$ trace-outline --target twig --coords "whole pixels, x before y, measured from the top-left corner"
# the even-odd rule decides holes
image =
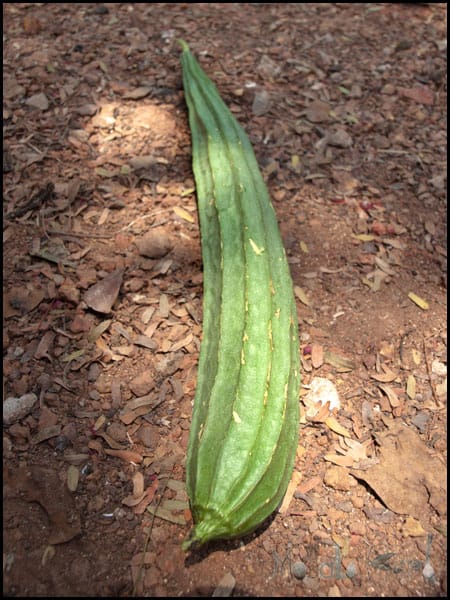
[[[6,215],[7,218],[11,220],[15,218],[19,218],[25,215],[28,211],[33,210],[40,207],[47,202],[53,198],[54,194],[54,185],[51,181],[44,187],[39,189],[32,197],[27,200],[20,206],[15,209]]]
[[[82,233],[78,233],[67,231],[55,229],[50,229],[45,231],[46,235],[54,234],[69,237],[82,238],[105,239],[109,239],[113,236],[119,232],[113,232],[107,235],[98,234]]]
[[[152,516],[149,529],[144,546],[142,557],[142,559],[136,579],[133,585],[132,597],[136,596],[137,587],[140,582],[142,578],[145,561],[145,555],[146,555],[152,532],[153,526],[156,516],[157,509],[160,505],[162,501],[167,485],[168,481],[172,475],[174,468],[175,464],[173,464],[170,472],[164,484],[155,507],[155,511]]]
[[[425,338],[423,338],[423,348],[424,356],[427,372],[432,393],[436,406],[440,407],[442,406],[437,397],[432,380],[432,372],[428,359]]]
[[[412,329],[407,331],[401,336],[399,347],[400,367],[403,369],[408,369],[405,365],[404,356],[404,344],[406,339],[408,335],[414,332],[414,330]]]
[[[147,214],[149,215],[145,215],[138,217],[129,223],[125,226],[120,229],[120,231],[125,231],[129,229],[136,223],[141,220],[148,219],[146,218],[151,218],[155,215],[151,214]]]
[[[77,264],[71,261],[66,260],[62,258],[61,259],[57,257],[52,255],[44,250],[37,252],[29,252],[29,255],[33,257],[42,259],[55,264],[59,265],[59,264],[70,267],[75,268],[77,267]]]

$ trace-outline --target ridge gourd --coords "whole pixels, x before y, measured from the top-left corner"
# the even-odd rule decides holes
[[[200,224],[204,278],[203,332],[186,467],[186,484],[195,525],[182,546],[187,549],[214,539],[237,537],[251,532],[276,509],[283,497],[292,473],[298,438],[299,414],[299,349],[297,315],[290,273],[275,213],[249,139],[221,98],[215,86],[204,72],[184,41],[180,40],[183,84],[188,111],[192,143],[192,156]]]

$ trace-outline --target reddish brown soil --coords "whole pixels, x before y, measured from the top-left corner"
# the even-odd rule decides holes
[[[3,185],[4,243],[4,399],[19,398],[20,413],[4,412],[4,499],[3,574],[5,595],[14,596],[242,596],[446,596],[446,9],[444,4],[203,4],[113,3],[104,4],[4,3]],[[302,355],[301,429],[294,477],[284,509],[243,541],[219,542],[186,556],[180,548],[192,522],[184,489],[184,467],[202,328],[202,266],[187,114],[183,93],[177,36],[186,40],[251,138],[276,209],[296,288]],[[333,414],[317,405],[317,392],[307,386],[318,376],[333,384],[341,405]]]

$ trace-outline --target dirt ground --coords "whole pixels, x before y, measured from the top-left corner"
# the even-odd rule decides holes
[[[4,465],[3,560],[4,593],[9,596],[446,596],[446,383],[446,107],[447,103],[446,8],[444,4],[206,4],[110,3],[104,4],[4,3],[3,171]],[[185,556],[180,546],[192,523],[184,483],[184,468],[202,329],[202,265],[187,113],[183,95],[178,37],[186,40],[251,139],[274,203],[291,268],[298,308],[302,360],[301,427],[294,475],[281,509],[255,533],[241,540],[218,542]]]

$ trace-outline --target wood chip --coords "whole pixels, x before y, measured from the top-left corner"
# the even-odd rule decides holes
[[[287,514],[292,498],[301,480],[301,475],[298,471],[294,471],[293,473],[286,492],[281,505],[279,509],[279,514],[283,515]]]
[[[161,317],[165,319],[167,319],[168,318],[170,309],[168,296],[166,294],[162,294],[160,295],[159,304],[159,312]]]
[[[144,477],[142,473],[138,471],[134,474],[132,479],[133,483],[133,495],[136,499],[137,498],[143,495],[144,491]]]

